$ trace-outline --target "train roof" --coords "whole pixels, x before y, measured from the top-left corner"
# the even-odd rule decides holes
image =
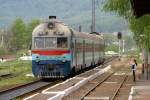
[[[32,35],[35,36],[43,36],[41,35],[45,36],[43,35],[52,36],[54,34],[60,35],[64,34],[66,36],[70,35],[70,30],[67,25],[66,25],[61,21],[56,19],[53,19],[45,21],[40,24],[33,30]],[[48,26],[51,22],[54,26],[51,30]]]
[[[94,34],[92,34],[84,32],[79,32],[74,30],[70,28],[61,21],[57,19],[49,19],[51,20],[47,20],[38,25],[33,31],[32,35],[36,37],[37,36],[50,36],[52,37],[57,35],[58,36],[71,36],[71,31],[72,31],[74,36],[78,38],[79,38],[93,39],[91,40],[96,39],[98,40],[99,39],[103,39],[104,38],[100,35],[92,33]],[[51,30],[48,26],[49,22],[50,23],[54,23],[55,27],[54,26]]]
[[[86,32],[76,32],[78,31],[74,32],[75,34],[74,35],[78,38],[83,38],[92,40],[96,40],[103,39],[103,36],[95,34],[91,34]]]

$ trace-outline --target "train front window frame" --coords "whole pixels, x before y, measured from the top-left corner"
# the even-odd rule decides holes
[[[33,48],[36,49],[51,49],[49,48],[58,49],[56,48],[61,49],[68,48],[68,38],[66,37],[34,37],[34,39],[33,44],[34,42]]]
[[[57,38],[55,37],[45,37],[45,42],[44,40],[45,44],[44,48],[56,48],[57,46]]]
[[[68,48],[68,38],[66,37],[57,37],[57,48]]]
[[[34,48],[44,48],[45,43],[44,42],[44,38],[39,37],[35,37],[34,40]]]

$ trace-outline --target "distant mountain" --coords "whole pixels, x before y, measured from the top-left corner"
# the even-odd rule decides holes
[[[91,1],[93,0],[0,0],[0,27],[8,26],[14,21],[16,17],[20,17],[27,21],[27,22],[32,19],[47,19],[49,15],[55,15],[60,19],[74,28],[77,29],[79,25],[82,25],[83,29],[83,31],[90,31],[91,19]],[[118,17],[114,14],[113,13],[109,13],[109,14],[102,11],[103,3],[105,0],[96,0],[96,26],[97,24],[96,30],[102,32],[109,32],[120,31],[124,31],[128,30],[128,28],[127,24],[122,18]]]

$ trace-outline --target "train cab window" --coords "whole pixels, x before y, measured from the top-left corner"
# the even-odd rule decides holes
[[[57,40],[57,48],[67,48],[68,46],[68,42],[66,37],[58,37]]]
[[[34,38],[34,48],[44,48],[44,38],[39,37],[35,37],[37,38]]]
[[[45,37],[45,48],[56,48],[57,44],[56,39],[55,37]]]

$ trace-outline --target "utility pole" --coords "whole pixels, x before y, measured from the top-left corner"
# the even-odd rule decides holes
[[[121,58],[121,39],[119,39],[119,61]]]
[[[82,26],[80,24],[79,26],[79,32],[83,31],[82,30]]]
[[[124,54],[125,50],[125,40],[123,40],[123,49],[122,51]]]
[[[95,32],[95,0],[92,0],[92,24],[91,29],[92,27],[92,32]]]

